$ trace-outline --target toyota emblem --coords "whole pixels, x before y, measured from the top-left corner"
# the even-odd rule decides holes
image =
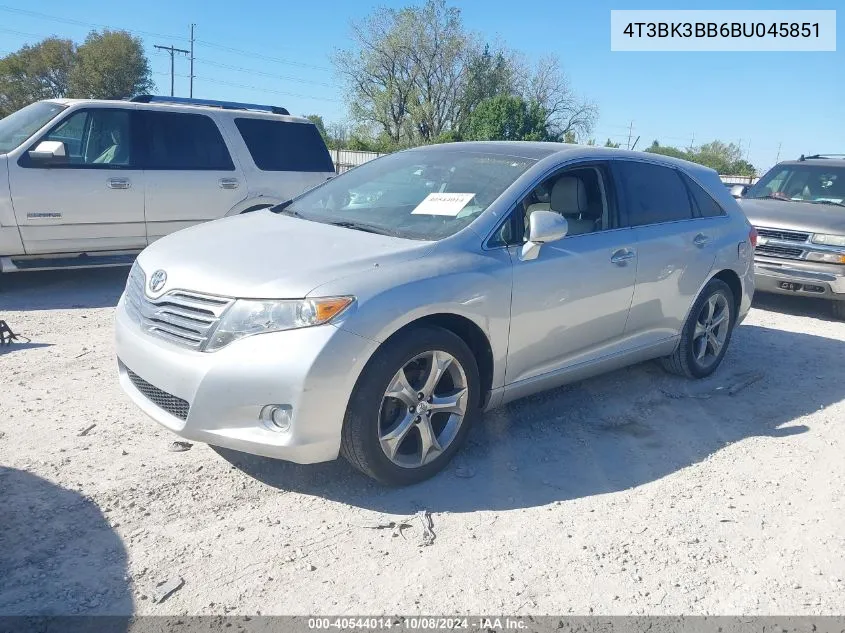
[[[148,286],[151,292],[157,292],[163,288],[165,284],[167,279],[167,275],[164,270],[158,269],[151,275]]]

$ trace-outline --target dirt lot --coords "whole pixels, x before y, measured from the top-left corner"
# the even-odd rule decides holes
[[[737,331],[723,366],[712,379],[694,383],[668,376],[653,364],[641,365],[522,401],[486,416],[453,468],[425,484],[393,491],[371,483],[341,462],[305,467],[194,445],[186,452],[169,451],[173,436],[134,409],[118,388],[112,341],[112,312],[125,279],[126,269],[32,274],[5,277],[0,295],[0,316],[33,341],[0,352],[0,613],[282,614],[365,613],[838,614],[845,604],[845,380],[845,324],[831,321],[825,305],[764,297]],[[179,585],[163,602],[155,602],[163,580]],[[425,531],[420,511],[430,513],[433,536]]]

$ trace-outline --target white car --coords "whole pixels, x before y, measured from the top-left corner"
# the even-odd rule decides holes
[[[30,105],[0,120],[0,272],[67,267],[85,267],[130,264],[136,254],[160,237],[193,224],[265,208],[287,200],[335,175],[332,160],[316,127],[307,119],[290,116],[286,109],[272,106],[144,95],[128,101],[84,100],[45,100]]]

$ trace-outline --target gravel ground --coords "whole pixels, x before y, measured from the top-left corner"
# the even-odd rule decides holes
[[[0,317],[33,341],[0,351],[0,613],[277,614],[509,613],[514,614],[842,614],[845,603],[845,439],[842,362],[845,357],[845,324],[831,320],[825,304],[763,296],[736,334],[722,368],[707,381],[689,382],[667,375],[651,362],[517,402],[485,417],[452,467],[431,481],[408,489],[385,489],[365,479],[341,461],[305,467],[197,445],[182,453],[168,450],[176,438],[140,413],[119,391],[112,341],[112,312],[125,279],[126,269],[9,275],[0,282]]]

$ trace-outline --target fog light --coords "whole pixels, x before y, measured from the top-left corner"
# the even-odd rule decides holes
[[[261,418],[271,430],[286,431],[290,429],[292,418],[292,408],[288,405],[267,405],[262,409]]]

